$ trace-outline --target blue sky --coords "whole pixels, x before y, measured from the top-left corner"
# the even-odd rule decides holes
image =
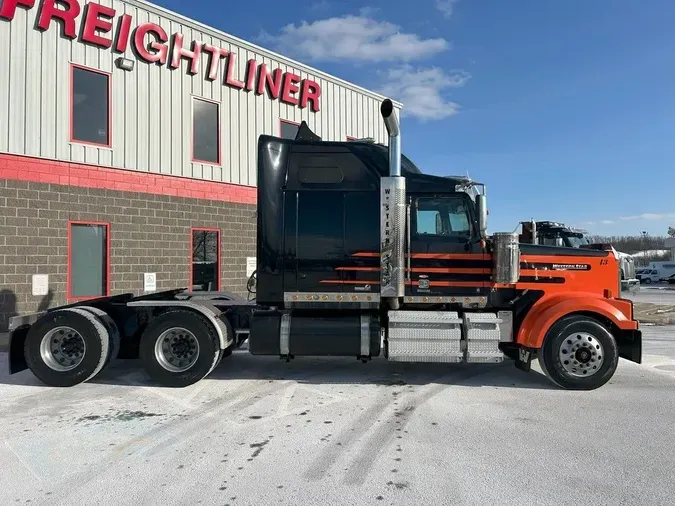
[[[157,3],[232,34],[257,43],[365,87],[387,93],[404,103],[402,126],[404,152],[426,172],[440,174],[467,173],[488,185],[491,231],[514,229],[519,221],[533,217],[563,221],[600,234],[637,234],[643,229],[654,235],[665,235],[668,225],[675,225],[675,2],[668,0],[499,0],[335,1],[331,0],[238,2],[162,0]]]

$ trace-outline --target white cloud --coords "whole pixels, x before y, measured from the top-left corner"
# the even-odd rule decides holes
[[[656,221],[666,220],[675,218],[675,213],[664,213],[660,214],[654,213],[645,213],[640,215],[620,217],[619,219],[623,221],[645,220]]]
[[[371,16],[374,11],[365,7],[358,16],[348,15],[319,20],[309,23],[304,21],[299,24],[289,24],[281,28],[279,35],[262,34],[260,38],[263,43],[273,45],[279,52],[314,61],[344,61],[383,62],[398,61],[408,62],[430,57],[448,49],[450,44],[443,38],[423,38],[416,34],[402,32],[400,27],[390,22],[374,20]]]
[[[459,0],[435,0],[435,5],[438,10],[443,14],[445,18],[449,19],[452,15],[454,10],[454,4]]]
[[[640,220],[647,221],[662,221],[675,219],[675,213],[644,213],[644,214],[629,216],[623,216],[616,219],[608,219],[584,222],[584,224],[589,225],[602,224],[606,225],[615,224],[626,221],[636,221]]]
[[[465,71],[453,71],[447,72],[437,67],[427,68],[415,68],[411,65],[403,65],[389,70],[385,73],[383,85],[380,90],[383,94],[404,103],[402,114],[412,116],[422,120],[438,120],[450,117],[456,114],[460,108],[458,104],[445,98],[444,93],[447,89],[461,87],[465,85],[471,76]]]

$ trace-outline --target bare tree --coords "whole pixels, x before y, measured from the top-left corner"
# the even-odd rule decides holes
[[[636,235],[634,236],[593,236],[589,237],[590,243],[609,243],[618,251],[634,255],[635,254],[640,254],[636,261],[636,265],[641,266],[645,266],[652,262],[669,260],[670,256],[665,245],[665,237],[642,235]]]

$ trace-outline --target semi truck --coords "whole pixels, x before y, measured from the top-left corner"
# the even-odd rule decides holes
[[[586,248],[593,247],[589,239],[586,231],[570,227],[560,222],[548,221],[537,221],[531,220],[521,222],[520,241],[536,244],[553,245],[577,248]],[[640,281],[637,277],[634,258],[629,254],[618,251],[610,245],[601,245],[601,249],[611,249],[619,262],[621,285],[622,290],[630,290],[639,289]]]
[[[390,99],[381,103],[381,115],[388,134],[388,146],[371,141],[323,142],[303,121],[294,140],[260,135],[257,148],[257,269],[249,285],[256,297],[244,298],[230,293],[190,292],[183,288],[140,295],[129,293],[74,303],[12,318],[9,351],[10,373],[28,370],[49,386],[70,387],[92,379],[115,358],[139,358],[152,381],[167,387],[186,387],[209,375],[223,360],[236,360],[232,351],[246,343],[249,354],[275,356],[287,361],[310,356],[349,357],[367,363],[375,358],[394,362],[496,364],[508,359],[527,372],[535,358],[552,383],[564,389],[590,390],[603,386],[614,374],[620,357],[640,364],[643,344],[631,301],[620,298],[619,267],[614,252],[519,243],[517,233],[488,233],[486,185],[463,178],[424,174],[401,151],[400,124]]]

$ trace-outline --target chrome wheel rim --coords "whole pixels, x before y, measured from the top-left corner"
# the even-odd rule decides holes
[[[190,369],[195,363],[199,356],[199,344],[197,339],[194,334],[186,329],[178,327],[174,327],[163,332],[158,338],[155,345],[155,357],[158,363],[166,370],[175,373],[181,373]]]
[[[86,351],[86,344],[82,335],[73,328],[65,326],[60,326],[51,330],[44,335],[40,344],[40,354],[43,361],[50,369],[59,372],[68,372],[78,367],[83,361]]]
[[[590,377],[598,372],[604,362],[604,350],[601,343],[592,334],[585,332],[577,332],[567,336],[562,342],[559,351],[559,359],[565,371],[571,375],[577,377]]]

